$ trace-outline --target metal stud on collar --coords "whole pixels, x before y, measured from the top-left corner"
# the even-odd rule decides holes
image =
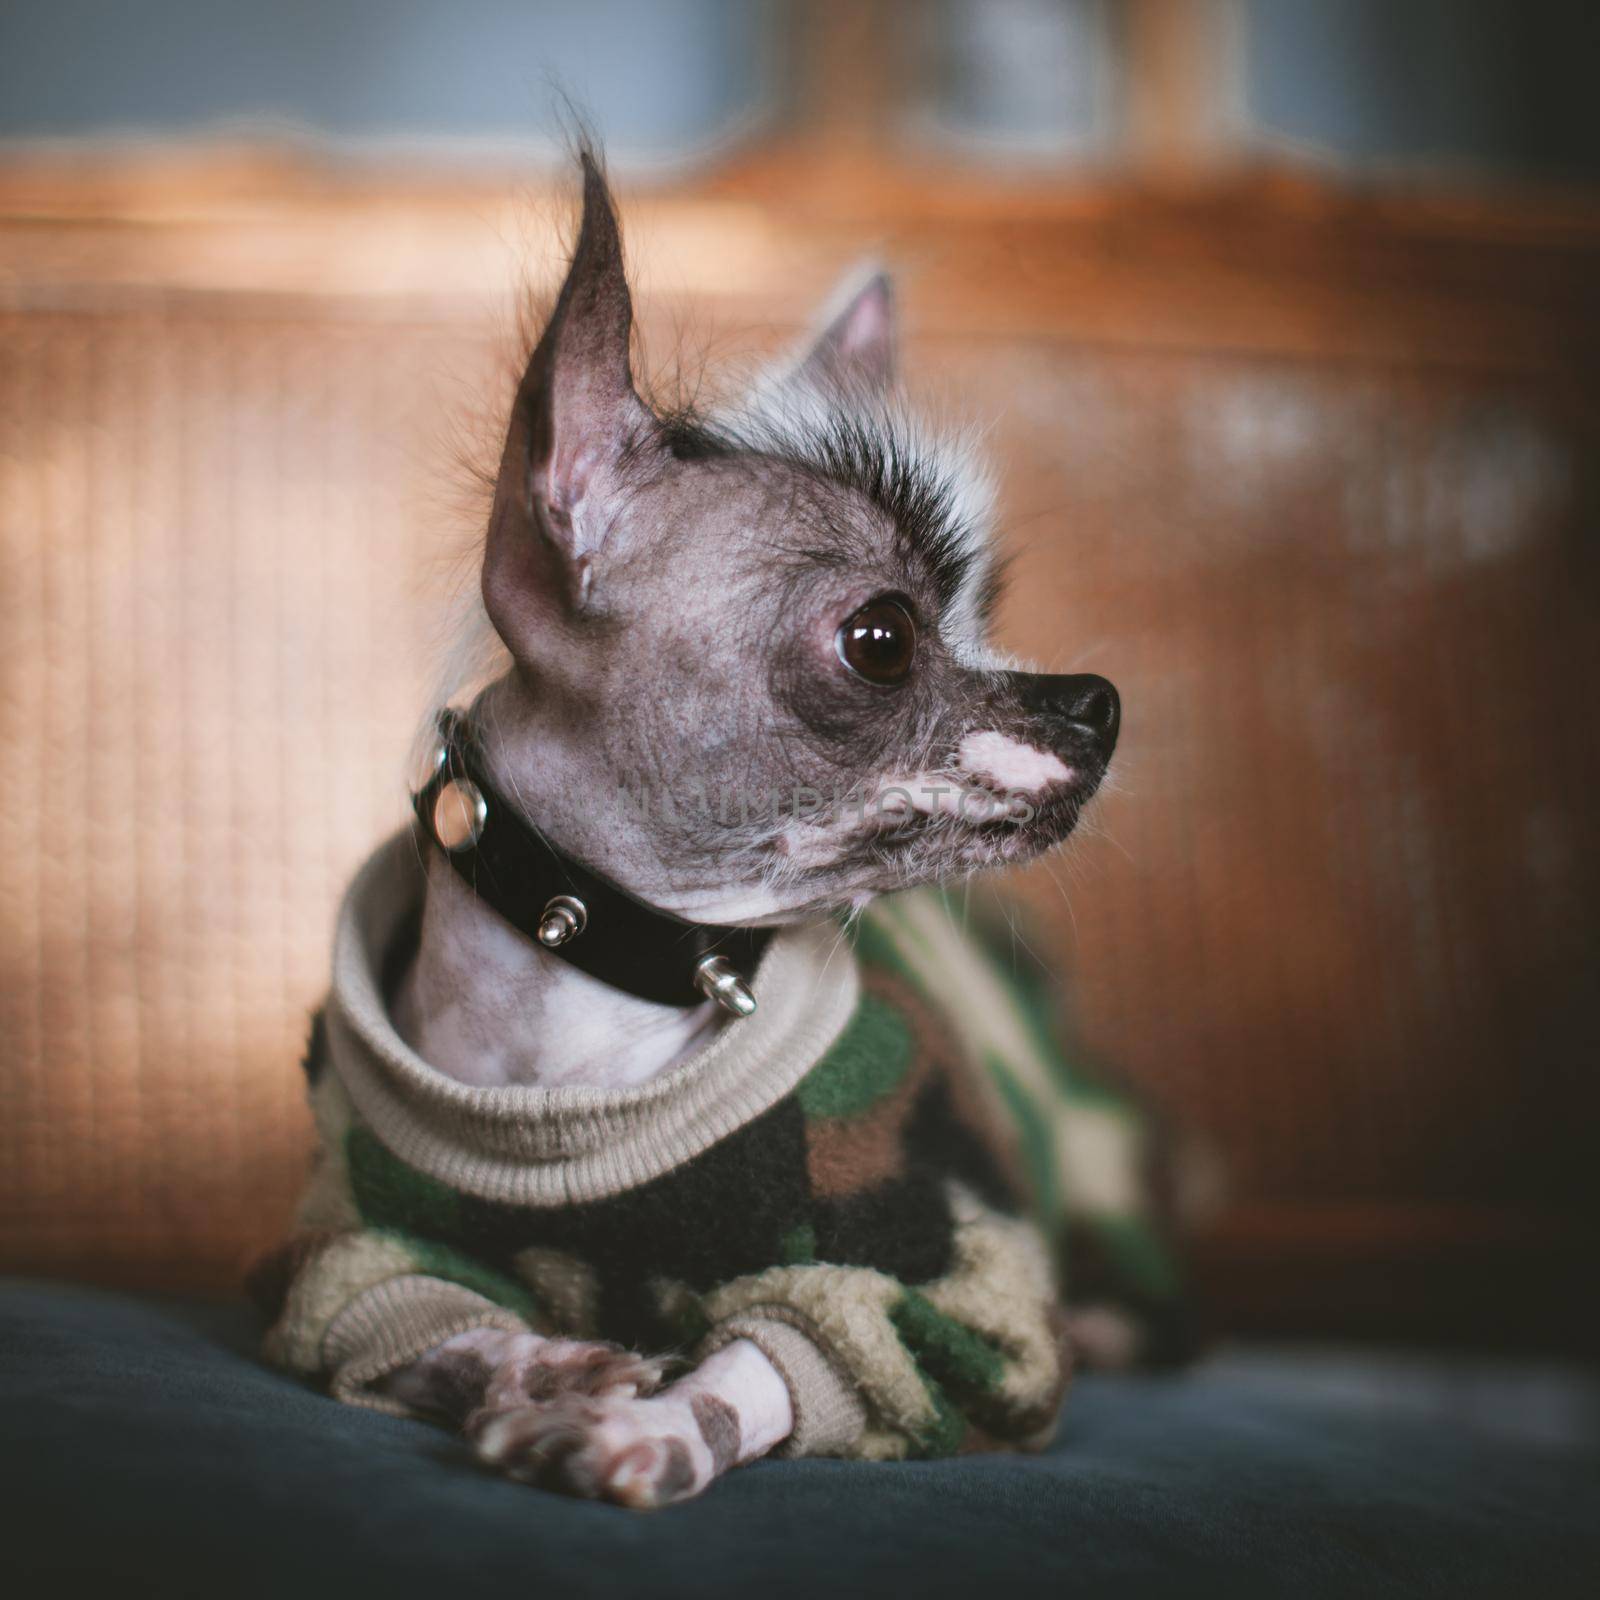
[[[413,795],[420,795],[443,769],[448,756],[448,750],[443,740],[436,737],[416,754],[411,774],[410,788]]]
[[[757,1003],[750,986],[725,957],[712,954],[702,958],[695,967],[694,980],[696,987],[708,998],[714,1000],[725,1010],[738,1017],[747,1017],[756,1011]]]
[[[463,851],[475,844],[482,834],[487,818],[487,803],[478,786],[466,778],[456,778],[443,786],[435,800],[432,812],[432,826],[435,837],[442,848],[452,853]]]
[[[587,909],[582,900],[572,895],[557,895],[548,900],[542,911],[537,933],[538,941],[547,948],[556,949],[582,933],[587,925]]]

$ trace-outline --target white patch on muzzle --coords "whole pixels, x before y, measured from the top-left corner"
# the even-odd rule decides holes
[[[990,730],[970,734],[962,740],[957,752],[960,769],[1010,793],[1036,795],[1052,783],[1072,783],[1077,776],[1076,771],[1051,753],[1014,739],[997,731]]]

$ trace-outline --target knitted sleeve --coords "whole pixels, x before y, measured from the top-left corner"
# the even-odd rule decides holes
[[[913,1286],[879,1269],[818,1261],[779,1267],[730,1282],[706,1297],[702,1307],[712,1327],[700,1355],[738,1337],[752,1337],[787,1378],[795,1404],[797,1430],[782,1453],[832,1455],[868,1459],[941,1456],[976,1447],[1039,1447],[1048,1438],[1068,1376],[1047,1251],[1030,1223],[992,1211],[968,1191],[953,1185],[949,1197],[955,1228],[954,1260],[942,1276]],[[774,1341],[774,1329],[785,1330],[791,1342]]]
[[[514,1332],[540,1325],[535,1302],[527,1288],[462,1251],[404,1228],[371,1226],[362,1216],[353,1194],[347,1152],[352,1142],[349,1102],[332,1073],[321,1075],[310,1098],[322,1139],[291,1238],[253,1271],[249,1288],[269,1320],[262,1351],[268,1360],[302,1377],[322,1383],[340,1400],[398,1414],[407,1409],[382,1391],[380,1380],[459,1333],[484,1326]]]
[[[798,1421],[787,1452],[872,1458],[937,1456],[976,1446],[1036,1447],[1053,1424],[1067,1376],[1053,1254],[1044,1232],[1023,1212],[1018,1189],[1006,1172],[1001,1140],[936,1020],[902,981],[881,972],[869,974],[861,1003],[847,1030],[796,1092],[805,1124],[810,1196],[806,1222],[785,1241],[783,1263],[724,1284],[701,1299],[698,1308],[711,1329],[701,1353],[738,1336],[754,1338],[788,1380]],[[774,1340],[771,1330],[782,1327],[802,1359]]]

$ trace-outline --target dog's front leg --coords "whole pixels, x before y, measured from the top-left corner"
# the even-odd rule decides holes
[[[789,1436],[795,1423],[788,1386],[764,1353],[748,1339],[733,1340],[660,1394],[648,1397],[567,1395],[554,1401],[474,1417],[467,1425],[480,1456],[515,1477],[548,1488],[643,1509],[667,1504],[697,1494],[725,1470],[763,1455]]]
[[[640,1356],[608,1343],[551,1338],[531,1332],[478,1328],[456,1335],[382,1381],[382,1392],[411,1410],[460,1427],[482,1428],[495,1417],[561,1398],[629,1399],[654,1393],[662,1383],[666,1361]]]

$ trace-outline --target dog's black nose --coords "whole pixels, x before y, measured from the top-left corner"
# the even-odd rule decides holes
[[[1062,721],[1075,736],[1088,744],[1103,761],[1109,761],[1116,743],[1120,726],[1120,699],[1114,686],[1107,679],[1091,674],[1065,675],[1018,674],[1019,695],[1026,710]]]
[[[1053,680],[1062,687],[1059,702],[1066,717],[1103,747],[1108,757],[1116,741],[1120,725],[1120,698],[1114,686],[1106,679],[1093,675],[1077,675]]]

